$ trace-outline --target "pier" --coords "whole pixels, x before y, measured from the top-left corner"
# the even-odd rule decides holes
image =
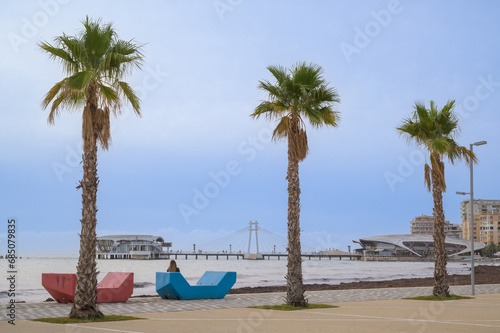
[[[287,252],[288,242],[287,238],[280,236],[261,227],[257,221],[250,221],[248,226],[218,239],[208,242],[200,244],[193,244],[192,250],[185,250],[174,252],[170,252],[167,256],[171,259],[192,259],[196,260],[203,259],[213,259],[217,260],[221,259],[252,260],[285,260],[288,256]],[[363,257],[360,254],[337,251],[318,251],[318,249],[302,244],[302,260],[330,260],[334,259],[343,260],[359,260]]]
[[[225,236],[202,244],[194,244],[192,249],[184,249],[174,252],[169,250],[172,246],[172,242],[164,242],[163,237],[147,235],[123,235],[103,236],[98,238],[96,259],[184,259],[205,260],[214,259],[259,260],[280,260],[288,257],[288,239],[260,227],[258,222],[249,221],[248,227],[240,229]],[[363,258],[360,254],[336,250],[332,251],[328,250],[322,251],[316,248],[302,244],[302,260],[329,260],[334,259],[343,260],[359,260]],[[162,247],[167,247],[167,251],[163,251]]]
[[[236,257],[236,260],[245,259],[245,253],[172,253],[168,255],[169,259],[186,259],[184,260],[192,259],[196,260],[201,259],[209,260],[210,258],[214,258],[219,261],[219,258],[229,260],[230,257]],[[344,259],[353,260],[360,260],[362,256],[357,254],[336,255],[324,254],[310,254],[306,253],[302,255],[303,260],[309,260],[313,259],[324,260],[338,259],[340,260]],[[281,258],[287,258],[288,254],[284,253],[260,253],[261,258],[257,260],[269,260],[272,258],[277,258],[277,260],[281,260]]]

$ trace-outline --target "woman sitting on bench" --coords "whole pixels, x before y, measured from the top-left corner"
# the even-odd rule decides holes
[[[180,272],[180,269],[178,268],[176,263],[175,260],[171,260],[170,263],[169,268],[168,266],[167,272]]]

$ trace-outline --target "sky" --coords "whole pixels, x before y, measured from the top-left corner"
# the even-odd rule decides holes
[[[497,1],[304,1],[294,0],[272,1],[224,0],[192,1],[103,1],[39,0],[0,3],[0,102],[0,245],[5,252],[8,219],[15,219],[18,253],[78,254],[82,195],[75,188],[81,178],[81,110],[61,113],[52,127],[47,124],[48,112],[39,106],[45,93],[64,76],[60,66],[40,50],[38,44],[62,34],[75,35],[81,30],[84,16],[112,23],[120,38],[142,44],[145,61],[142,71],[133,71],[126,78],[142,99],[141,117],[135,116],[128,105],[112,123],[112,147],[98,153],[98,236],[113,234],[153,234],[172,242],[174,251],[222,238],[257,221],[265,229],[285,237],[287,221],[286,143],[269,140],[274,124],[266,119],[253,120],[249,115],[267,95],[258,89],[259,80],[271,80],[268,65],[292,66],[301,61],[321,65],[324,77],[338,92],[342,102],[334,106],[341,116],[338,128],[307,128],[310,153],[300,165],[302,242],[312,249],[346,249],[355,240],[369,236],[410,233],[410,222],[415,216],[432,214],[433,200],[424,185],[425,154],[398,134],[396,128],[413,110],[414,102],[435,100],[439,107],[454,99],[461,127],[456,139],[463,146],[485,139],[489,144],[474,148],[480,162],[474,166],[474,198],[499,199],[500,53],[498,16],[500,5]],[[448,189],[443,198],[446,220],[460,224],[460,202],[466,198],[454,192],[469,192],[469,168],[465,163],[445,164]]]

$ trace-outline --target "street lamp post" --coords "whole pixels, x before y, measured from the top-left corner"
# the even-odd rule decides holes
[[[470,194],[470,227],[471,249],[471,294],[475,296],[475,284],[474,261],[474,217],[473,204],[474,200],[473,195],[473,164],[471,160],[470,167],[470,193],[460,192],[455,193],[463,195]],[[470,144],[470,149],[473,153],[473,147],[487,144],[487,141],[480,141]]]

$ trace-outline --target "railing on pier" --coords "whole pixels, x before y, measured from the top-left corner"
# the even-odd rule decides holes
[[[196,260],[203,258],[207,260],[211,257],[219,261],[219,257],[229,260],[229,257],[236,257],[237,260],[244,259],[245,255],[244,253],[170,253],[169,256],[170,259],[183,259],[193,258]],[[331,260],[332,258],[342,260],[342,259],[357,260],[361,259],[362,256],[358,254],[341,254],[343,255],[335,254],[311,254],[305,253],[301,255],[303,259],[307,258],[309,260],[313,259],[311,258],[326,259]],[[262,260],[270,260],[271,257],[276,258],[279,260],[283,257],[285,258],[289,255],[285,253],[261,253]]]

